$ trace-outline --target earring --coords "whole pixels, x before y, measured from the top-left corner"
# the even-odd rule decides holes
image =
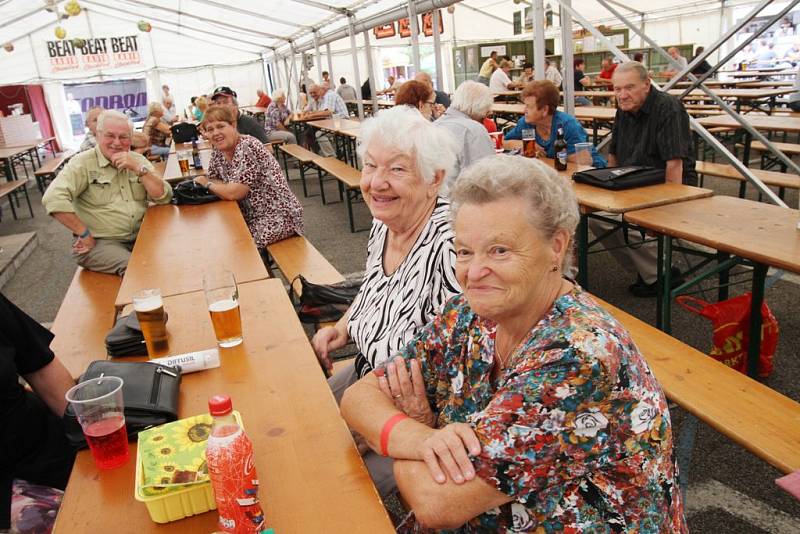
[[[551,270],[553,272],[557,272],[558,270],[558,266],[556,265],[555,264]]]

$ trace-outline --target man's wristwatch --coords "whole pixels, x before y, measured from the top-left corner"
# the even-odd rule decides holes
[[[85,231],[77,237],[81,238],[79,239],[84,239],[88,237],[90,234],[90,229],[87,227]]]
[[[149,172],[147,166],[143,164],[136,173],[137,177],[141,178],[143,176]]]

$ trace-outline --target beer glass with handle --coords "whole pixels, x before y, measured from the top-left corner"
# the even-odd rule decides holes
[[[149,358],[155,358],[169,354],[169,350],[166,326],[166,318],[160,289],[142,289],[133,296],[133,307],[140,325],[146,344]]]
[[[231,271],[222,270],[217,272],[205,273],[203,281],[203,285],[208,308],[219,347],[228,348],[239,345],[243,341],[238,291],[234,275]]]

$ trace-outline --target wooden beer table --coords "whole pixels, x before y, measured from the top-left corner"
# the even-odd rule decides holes
[[[717,89],[713,91],[718,97],[725,99],[735,99],[735,104],[736,112],[741,113],[742,104],[745,103],[753,110],[762,110],[761,103],[765,103],[767,107],[763,110],[770,114],[776,105],[776,97],[792,92],[792,87],[785,88],[762,89],[756,88],[747,88]],[[711,100],[711,97],[701,90],[692,90],[683,100]],[[683,94],[684,90],[678,89],[673,89],[668,92],[675,96],[679,96]]]
[[[132,302],[133,294],[142,289],[159,287],[163,297],[202,290],[203,273],[212,268],[226,269],[234,273],[237,282],[241,283],[270,278],[239,209],[236,201],[217,201],[209,204],[180,206],[168,205],[151,207],[146,212],[115,303],[117,310]]]
[[[199,153],[203,167],[200,169],[195,169],[192,165],[192,159],[190,154],[189,164],[190,164],[188,173],[182,173],[179,166],[177,152],[171,152],[168,156],[163,176],[164,180],[172,184],[198,176],[206,174],[212,153],[212,150],[200,150]]]
[[[763,115],[746,115],[744,118],[752,127],[760,131],[785,132],[796,133],[800,132],[800,117],[775,116]],[[698,123],[707,128],[712,127],[722,127],[741,128],[741,125],[730,116],[726,114],[721,114],[698,119]],[[749,133],[745,131],[743,142],[744,146],[742,160],[747,165],[750,160],[752,137]]]
[[[173,140],[170,146],[170,155],[178,151],[185,150],[192,151],[192,146],[191,142],[187,143],[180,143],[176,144]],[[198,150],[210,150],[213,148],[210,142],[204,139],[201,139],[197,141]]]
[[[356,146],[356,140],[360,131],[361,123],[355,120],[335,118],[310,121],[307,124],[312,127],[330,132],[334,135],[334,140],[337,154],[343,155],[346,162],[357,167]]]
[[[800,274],[800,232],[797,228],[800,211],[729,196],[715,196],[666,206],[656,207],[625,213],[625,220],[657,233],[659,241],[659,277],[661,288],[670,288],[672,249],[686,250],[673,244],[673,239],[681,239],[716,249],[717,266],[674,289],[661,290],[658,327],[670,334],[671,303],[673,298],[692,286],[708,278],[719,275],[720,285],[719,300],[727,299],[728,272],[734,266],[747,262],[753,266],[752,299],[748,353],[748,375],[757,376],[762,324],[761,308],[767,271],[770,266]],[[695,255],[699,251],[687,250]],[[713,255],[708,259],[713,262]]]
[[[183,376],[179,401],[180,418],[207,412],[207,398],[218,393],[230,394],[234,408],[240,411],[247,434],[252,441],[260,483],[259,495],[268,526],[281,534],[321,532],[384,533],[395,532],[320,369],[319,364],[280,281],[273,279],[239,284],[239,290],[244,342],[236,348],[220,349],[221,367]],[[98,471],[88,450],[78,454],[53,531],[60,534],[85,533],[210,533],[216,531],[217,513],[213,511],[161,525],[152,522],[144,504],[134,500],[136,443],[131,443],[129,462],[118,470]],[[170,352],[176,354],[215,347],[216,343],[203,292],[193,292],[164,298],[164,306],[169,315],[168,325]],[[105,347],[90,347],[103,359]]]

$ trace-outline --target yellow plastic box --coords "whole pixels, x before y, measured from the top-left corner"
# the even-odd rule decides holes
[[[136,500],[144,503],[152,520],[157,523],[167,523],[216,509],[216,504],[213,489],[210,481],[193,485],[184,489],[157,496],[147,496],[142,494],[141,487],[143,472],[137,446],[136,471],[134,494]],[[244,428],[239,412],[234,410],[233,414],[238,423]]]

